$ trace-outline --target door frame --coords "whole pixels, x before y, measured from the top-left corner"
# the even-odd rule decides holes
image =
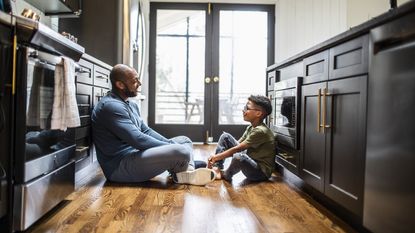
[[[211,50],[211,44],[207,42],[210,41],[212,36],[211,29],[211,17],[208,17],[208,4],[204,3],[174,3],[152,2],[150,4],[150,29],[149,38],[151,42],[149,45],[149,106],[148,123],[150,127],[158,132],[161,132],[165,137],[170,138],[178,136],[178,132],[187,136],[195,141],[202,141],[205,137],[204,133],[207,129],[207,125],[205,120],[203,124],[199,125],[187,124],[156,124],[155,121],[156,117],[155,113],[156,101],[155,95],[156,77],[156,63],[157,19],[157,9],[186,10],[204,10],[206,14],[206,27],[205,36],[206,40],[205,49],[207,51]],[[210,54],[205,53],[205,77],[211,73]],[[205,104],[207,98],[211,98],[210,94],[207,90],[206,84],[205,87]],[[204,110],[204,118],[207,119],[209,113]]]
[[[186,135],[194,141],[206,142],[208,137],[213,137],[214,141],[218,140],[221,133],[224,131],[228,132],[238,137],[242,134],[247,125],[218,125],[219,105],[219,83],[212,82],[205,85],[204,89],[205,93],[204,100],[204,123],[200,125],[186,124],[156,124],[155,105],[156,67],[157,13],[157,9],[195,10],[205,10],[206,17],[205,46],[205,77],[210,77],[219,76],[219,14],[220,10],[264,11],[268,13],[268,41],[267,66],[274,64],[275,5],[253,4],[237,4],[215,3],[179,3],[157,2],[150,2],[150,23],[149,38],[151,42],[149,46],[149,102],[148,123],[150,127],[164,135],[165,137],[170,138],[182,134]],[[265,89],[266,91],[266,81],[264,81]],[[263,76],[264,80],[266,80],[266,76]],[[262,93],[266,96],[266,92]]]
[[[213,24],[212,28],[213,32],[212,49],[212,74],[210,77],[219,76],[219,49],[220,45],[219,40],[220,26],[220,19],[219,14],[221,10],[230,10],[253,11],[262,11],[267,12],[268,18],[267,23],[268,21],[268,41],[267,66],[274,64],[274,53],[275,9],[275,5],[255,4],[234,4],[218,3],[213,6],[212,12],[213,16],[212,21]],[[211,111],[214,115],[211,115],[212,121],[210,125],[210,137],[211,135],[216,142],[222,133],[223,132],[227,132],[239,138],[247,127],[246,125],[241,125],[219,124],[219,83],[213,83],[212,97],[218,97],[212,99]],[[263,77],[265,90],[263,95],[267,96],[266,90],[267,88],[266,75]],[[242,108],[241,110],[241,118],[242,116]],[[249,97],[247,96],[247,102]]]

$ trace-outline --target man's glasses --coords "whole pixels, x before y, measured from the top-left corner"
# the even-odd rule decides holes
[[[261,111],[262,110],[248,107],[248,105],[245,105],[243,109],[244,113],[245,112],[249,110],[257,111]]]

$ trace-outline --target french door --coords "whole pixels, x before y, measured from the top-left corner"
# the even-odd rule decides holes
[[[255,5],[209,4],[162,3],[154,2],[150,4],[150,55],[149,78],[149,126],[167,137],[186,135],[196,142],[216,141],[223,131],[231,133],[237,137],[241,136],[248,123],[243,121],[242,110],[250,94],[259,94],[266,95],[266,80],[265,71],[267,66],[273,63],[274,51],[274,5]]]

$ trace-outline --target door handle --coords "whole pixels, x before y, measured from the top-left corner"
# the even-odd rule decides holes
[[[327,97],[331,95],[328,91],[328,89],[326,88],[324,88],[323,93],[323,118],[322,116],[323,120],[321,121],[323,121],[321,126],[323,127],[323,131],[324,133],[326,128],[330,128],[331,127],[330,125],[326,125],[326,121],[327,107]]]
[[[213,78],[213,82],[217,83],[218,81],[219,83],[219,78],[220,77],[216,76]]]
[[[318,92],[318,97],[317,112],[317,131],[319,134],[321,125],[320,123],[321,119],[320,120],[321,116],[321,89],[319,89]]]
[[[208,84],[211,82],[211,78],[210,77],[206,77],[205,79],[205,83]]]

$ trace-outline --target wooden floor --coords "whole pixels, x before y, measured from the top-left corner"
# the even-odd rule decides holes
[[[245,232],[249,233],[262,232],[325,232],[353,232],[353,230],[333,216],[326,210],[317,204],[306,195],[284,182],[277,173],[268,182],[256,183],[249,183],[241,173],[237,174],[232,183],[224,181],[215,181],[203,187],[174,184],[165,173],[148,182],[137,184],[122,185],[109,182],[103,177],[102,172],[98,171],[90,182],[68,197],[66,201],[50,214],[31,227],[27,232],[112,232],[178,232],[193,233],[206,232],[211,233],[215,232],[234,233]],[[214,146],[195,145],[196,158],[207,158],[214,150]]]

